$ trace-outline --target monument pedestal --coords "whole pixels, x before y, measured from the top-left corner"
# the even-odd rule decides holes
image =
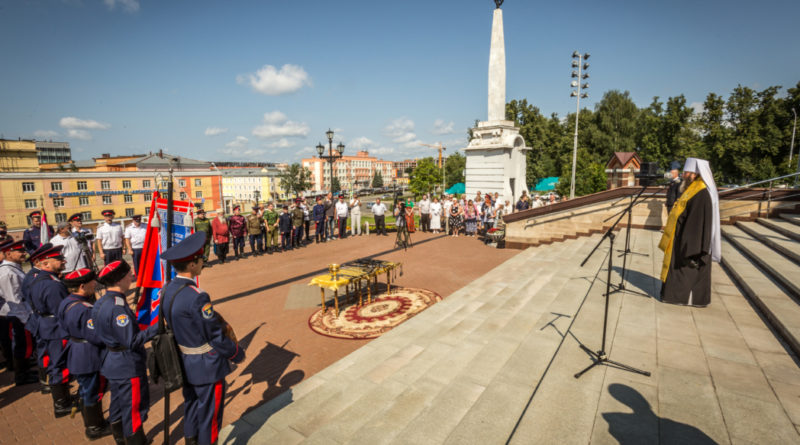
[[[466,188],[465,192],[468,199],[472,198],[479,191],[483,194],[491,194],[498,193],[502,201],[508,200],[512,206],[527,188],[526,179],[526,152],[531,149],[526,147],[524,140],[515,126],[513,121],[487,121],[478,123],[478,127],[473,129],[473,138],[465,149],[466,159]]]

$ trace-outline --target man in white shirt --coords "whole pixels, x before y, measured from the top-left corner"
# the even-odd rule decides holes
[[[60,222],[57,226],[57,233],[49,242],[55,246],[64,246],[61,252],[65,262],[64,273],[72,272],[77,269],[89,267],[84,256],[80,244],[76,238],[71,233],[71,225],[67,222]]]
[[[94,261],[94,253],[92,243],[94,236],[90,229],[82,227],[82,217],[80,213],[77,213],[70,216],[68,220],[72,226],[71,231],[72,235],[75,237],[79,244],[85,245],[85,255],[89,255],[89,261]],[[87,264],[82,267],[89,267]]]
[[[339,232],[339,238],[343,240],[346,236],[346,227],[349,207],[348,206],[344,199],[344,195],[339,195],[339,200],[335,205],[335,209]]]
[[[105,265],[122,259],[123,245],[123,228],[118,222],[114,222],[113,218],[115,214],[114,210],[104,210],[102,213],[106,222],[97,229],[97,246],[99,254],[104,257],[104,261]]]
[[[145,237],[147,230],[141,223],[141,215],[134,215],[132,218],[132,223],[125,229],[124,236],[125,247],[127,248],[127,252],[132,255],[134,271],[134,275],[138,277],[138,269],[140,264],[144,243]]]
[[[418,205],[420,212],[421,217],[420,220],[421,229],[424,233],[430,231],[430,206],[431,202],[428,198],[428,194],[424,194],[422,200],[419,201]]]
[[[453,204],[453,200],[450,196],[445,194],[443,200],[443,217],[445,224],[445,234],[449,234],[450,232],[449,224],[450,214],[451,209]]]
[[[382,203],[380,198],[377,198],[375,203],[372,205],[371,210],[374,216],[376,227],[376,234],[379,235],[388,236],[386,231],[385,222],[385,212],[387,211],[386,206]]]
[[[7,360],[13,362],[14,378],[16,386],[38,382],[38,376],[30,372],[30,358],[34,349],[33,337],[26,331],[25,326],[32,311],[22,297],[22,282],[25,276],[21,266],[26,256],[24,241],[15,241],[8,239],[0,244],[0,250],[5,258],[0,265],[0,327],[6,335],[10,334],[3,349]]]
[[[354,194],[349,203],[350,212],[351,218],[351,235],[361,235],[361,215],[360,206],[361,204],[357,194]]]

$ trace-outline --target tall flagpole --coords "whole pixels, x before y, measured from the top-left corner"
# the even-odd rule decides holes
[[[170,162],[168,189],[167,192],[167,238],[166,245],[167,249],[172,248],[173,234],[173,169]],[[170,394],[165,385],[164,390],[164,399],[165,403],[164,408],[164,444],[169,444],[170,414]],[[168,262],[165,270],[166,276],[162,277],[163,281],[162,290],[171,280],[172,266]],[[158,317],[163,317],[166,315],[161,311]]]

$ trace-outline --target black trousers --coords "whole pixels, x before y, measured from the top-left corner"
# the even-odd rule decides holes
[[[263,238],[261,234],[249,234],[249,242],[251,249],[251,253],[254,254],[263,251]]]
[[[386,235],[385,218],[384,214],[379,216],[374,216],[376,228],[376,234],[381,234]]]
[[[237,257],[244,254],[244,236],[233,237],[233,242],[234,252]]]
[[[123,249],[121,247],[114,249],[104,249],[104,260],[106,266],[111,263],[122,259],[122,253]]]
[[[141,248],[137,249],[132,249],[132,254],[134,273],[137,277],[138,276],[138,272],[142,255],[143,250],[144,249]]]
[[[326,241],[325,220],[315,221],[315,240],[317,243]]]
[[[337,220],[338,222],[339,238],[342,239],[346,237],[347,218],[340,218]]]
[[[218,244],[215,244],[215,252],[217,256],[220,260],[222,262],[224,262],[227,256],[229,248],[229,243],[222,243]]]
[[[421,213],[420,223],[422,232],[426,232],[430,231],[430,214],[428,213]]]

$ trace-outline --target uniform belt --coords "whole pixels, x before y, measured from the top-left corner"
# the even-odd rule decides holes
[[[42,318],[52,318],[56,316],[53,314],[48,313],[44,313],[37,311],[33,311]]]
[[[88,343],[88,341],[84,339],[70,336],[70,340],[77,343]]]
[[[213,348],[210,344],[206,343],[202,345],[197,347],[190,347],[184,346],[179,344],[178,346],[181,352],[186,355],[199,355],[207,353],[213,350]]]
[[[116,347],[108,347],[108,350],[114,352],[122,352],[128,350],[128,348],[123,346],[120,346]]]

